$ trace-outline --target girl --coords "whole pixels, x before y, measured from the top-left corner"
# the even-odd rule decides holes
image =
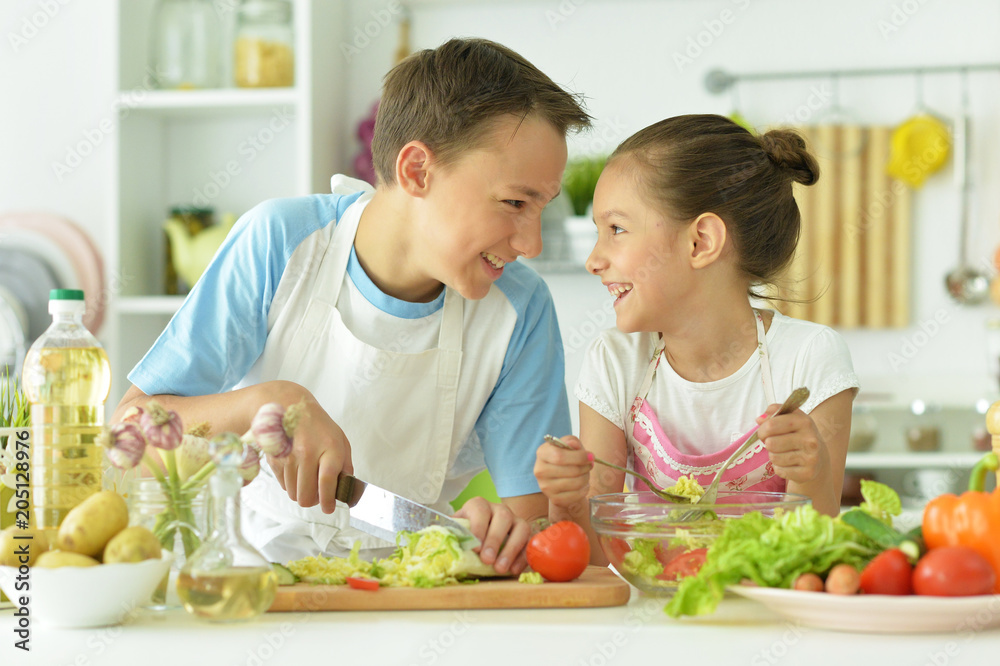
[[[663,488],[671,485],[682,475],[692,475],[704,486],[758,423],[760,440],[725,475],[719,489],[783,491],[808,495],[819,512],[838,513],[853,401],[858,385],[847,347],[839,335],[829,328],[752,307],[750,297],[757,297],[791,260],[799,236],[800,216],[792,191],[792,181],[811,186],[818,178],[818,165],[794,130],[773,130],[757,137],[723,116],[691,115],[671,118],[645,128],[620,145],[609,160],[596,188],[593,211],[600,238],[587,261],[587,270],[600,278],[614,299],[617,328],[603,332],[588,350],[575,393],[580,402],[581,439],[566,437],[572,452],[544,443],[536,453],[535,475],[550,504],[551,519],[572,519],[589,530],[588,496],[621,491],[625,474],[603,467],[592,469],[594,456],[641,471]],[[800,411],[767,419],[798,386],[810,388],[811,396]],[[593,563],[606,563],[595,546]],[[640,480],[632,489],[646,489]]]

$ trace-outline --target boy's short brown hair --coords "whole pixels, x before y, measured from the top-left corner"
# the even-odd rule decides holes
[[[507,114],[523,117],[536,112],[563,135],[570,129],[581,130],[590,126],[591,118],[583,109],[578,97],[565,91],[523,57],[506,47],[486,39],[452,39],[435,49],[426,49],[413,54],[394,67],[385,77],[371,148],[375,170],[380,184],[387,185],[395,182],[394,171],[398,153],[407,142],[420,140],[433,150],[438,161],[448,164],[465,151],[476,146],[491,129],[491,121]]]

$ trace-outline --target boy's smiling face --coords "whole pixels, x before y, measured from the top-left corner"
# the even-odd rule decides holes
[[[426,172],[427,188],[420,205],[416,223],[420,228],[414,249],[424,257],[423,268],[430,277],[453,288],[466,298],[479,299],[486,296],[493,282],[501,276],[505,265],[521,256],[532,258],[541,252],[541,211],[559,192],[567,157],[566,138],[547,121],[533,114],[522,119],[511,116],[501,117],[482,145],[465,152],[450,164],[433,166]]]

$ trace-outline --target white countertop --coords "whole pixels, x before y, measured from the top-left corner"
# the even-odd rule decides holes
[[[93,629],[49,629],[37,621],[32,624],[31,653],[15,649],[12,610],[0,610],[0,664],[7,666],[34,664],[65,666],[111,665],[152,666],[159,664],[201,666],[285,664],[416,665],[544,664],[554,666],[606,666],[610,664],[678,664],[677,659],[698,659],[697,664],[750,664],[754,666],[781,664],[856,666],[861,664],[930,666],[994,664],[1000,651],[1000,630],[951,634],[871,634],[838,632],[803,627],[782,619],[753,601],[728,597],[712,617],[675,621],[662,614],[663,600],[634,594],[625,607],[597,609],[483,610],[360,612],[270,613],[251,623],[220,625],[201,622],[179,610],[156,613],[143,611],[126,625]]]

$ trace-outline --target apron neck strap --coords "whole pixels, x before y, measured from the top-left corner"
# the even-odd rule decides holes
[[[335,228],[331,244],[324,262],[331,262],[327,273],[331,278],[331,285],[335,285],[336,293],[332,303],[335,308],[343,291],[341,288],[354,244],[363,208],[357,205],[367,202],[371,197],[371,193],[366,193],[356,202],[350,206]],[[438,342],[439,349],[462,351],[464,328],[464,299],[451,288],[445,287],[445,296],[442,308],[442,317]]]
[[[758,352],[760,356],[761,376],[766,399],[769,405],[776,402],[770,365],[763,319],[760,311],[755,308],[753,310],[756,327]],[[654,351],[643,378],[636,396],[633,401],[629,411],[630,419],[634,422],[651,386],[657,367],[662,359],[665,343],[662,337],[655,333],[656,339]]]

